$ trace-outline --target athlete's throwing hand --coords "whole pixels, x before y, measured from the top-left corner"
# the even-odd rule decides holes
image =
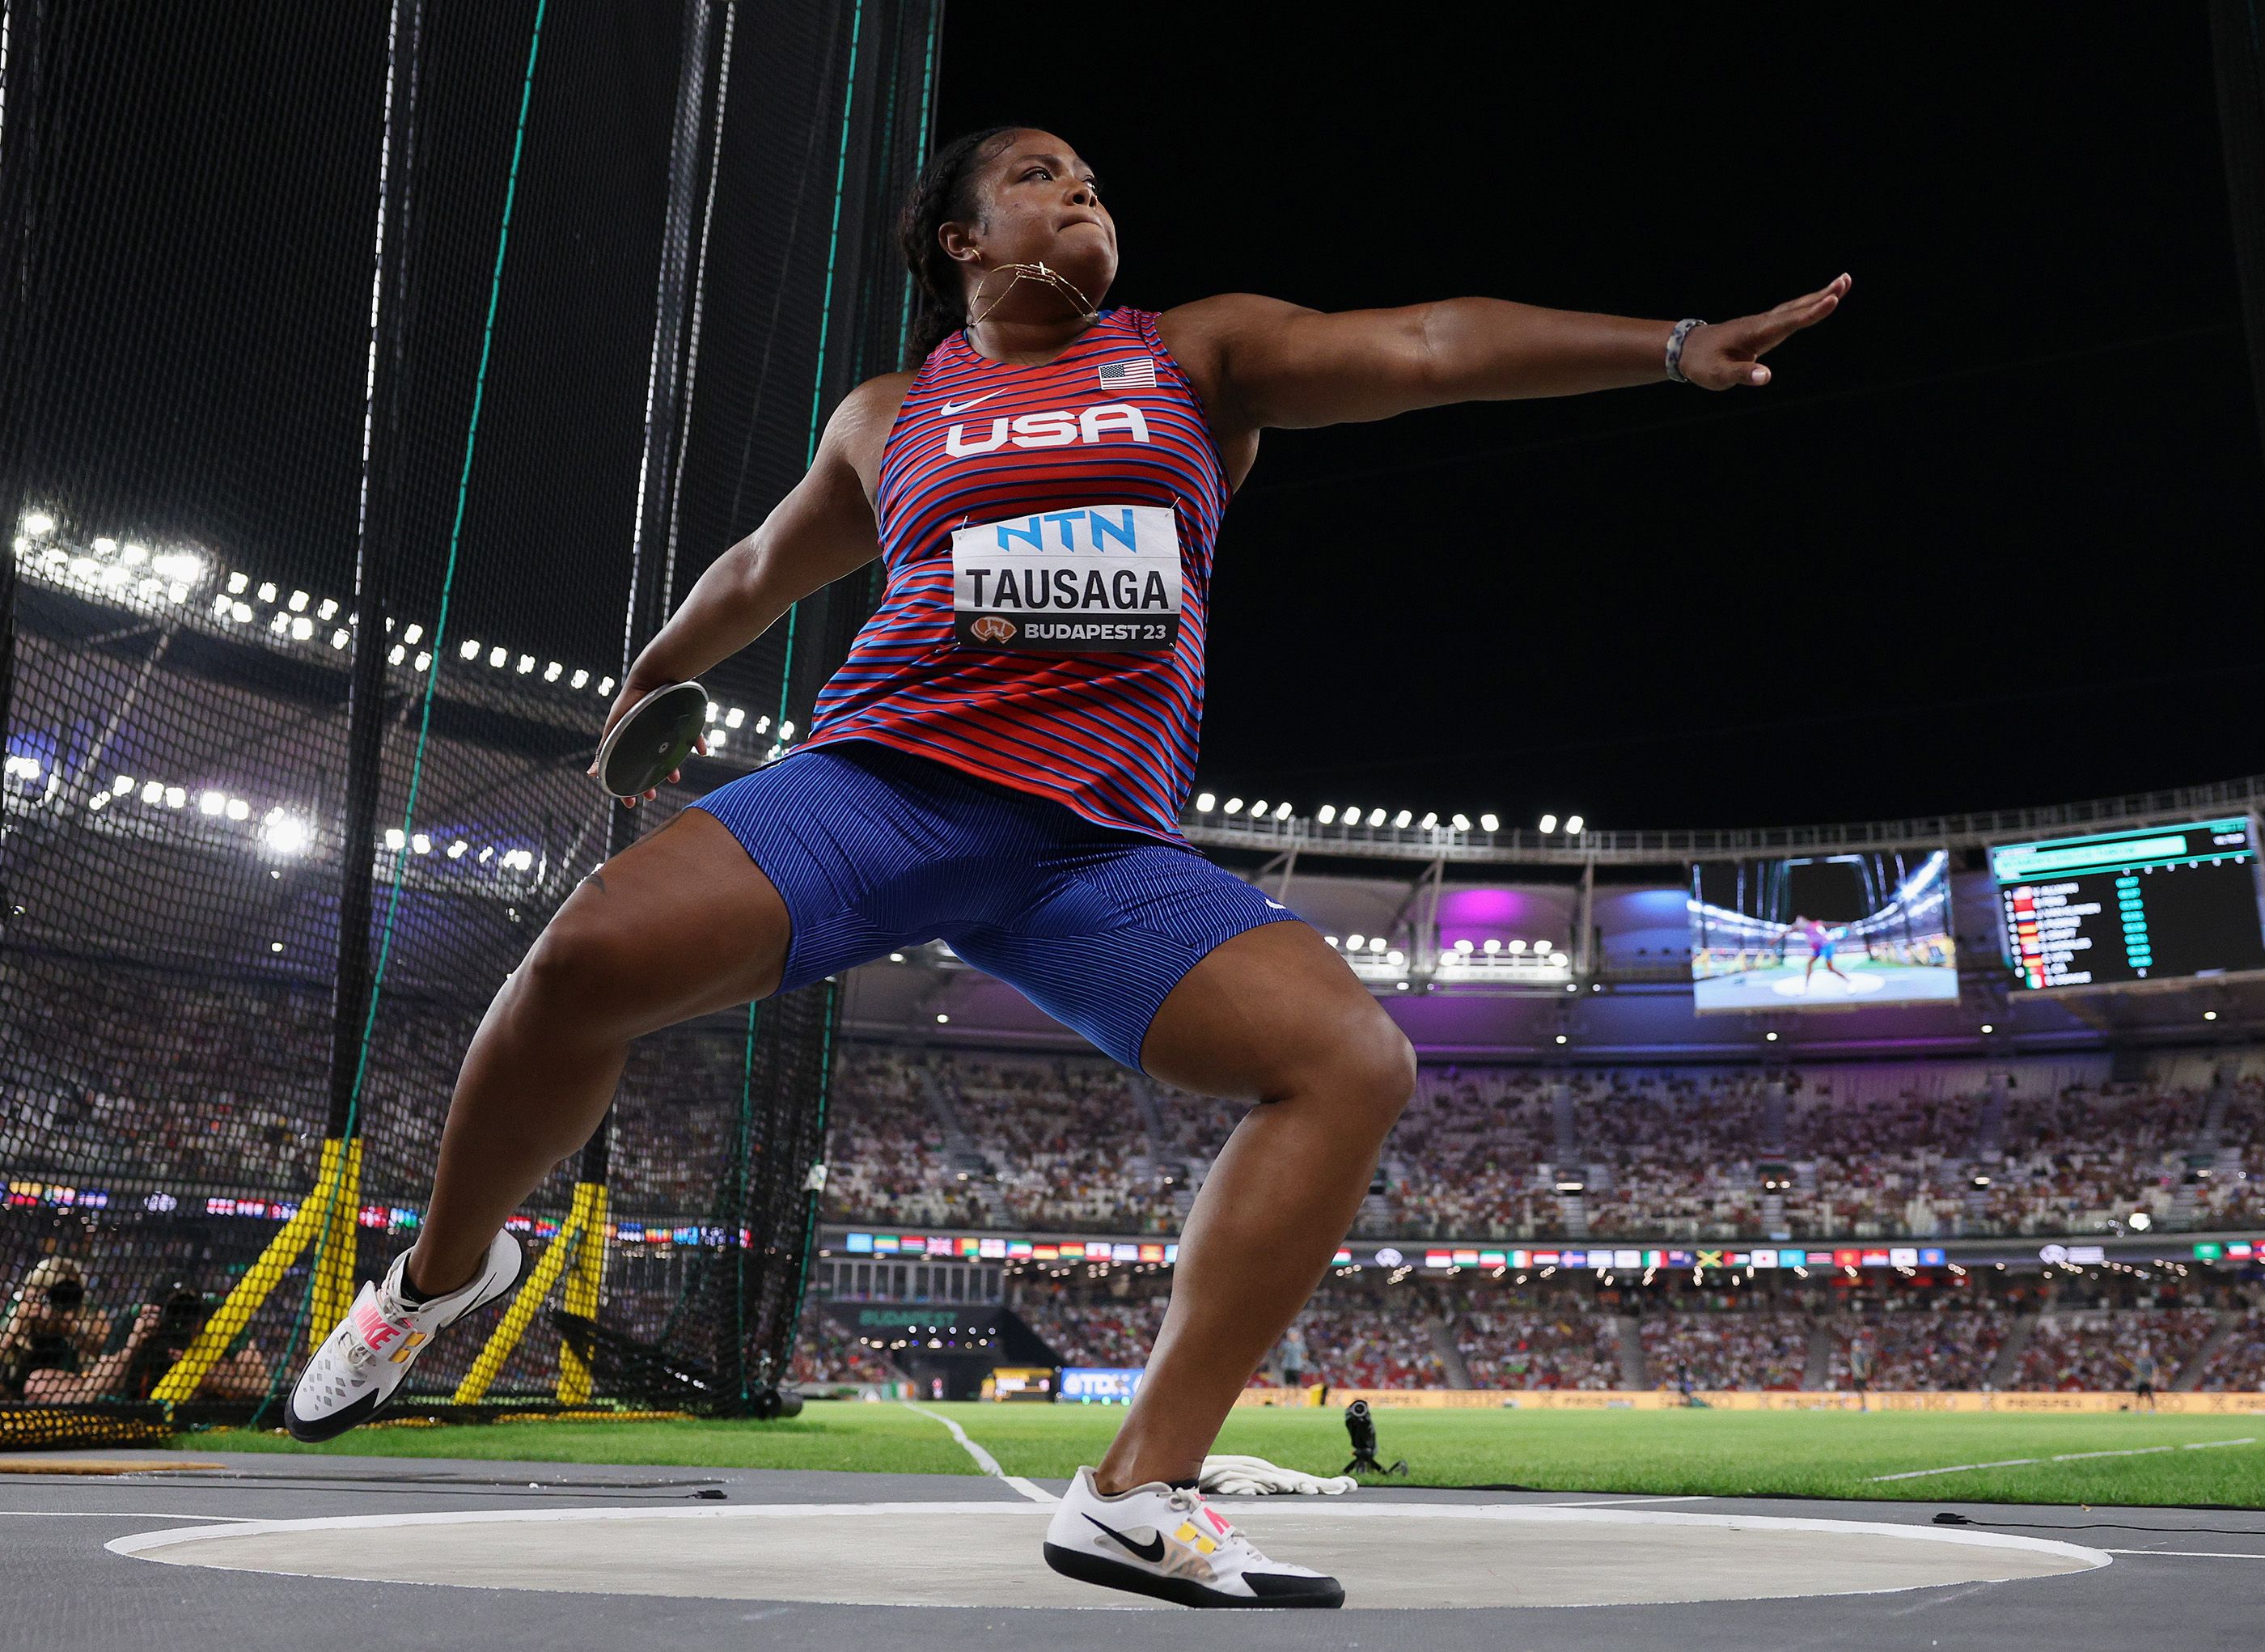
[[[1852,277],[1845,273],[1822,289],[1781,304],[1764,313],[1693,329],[1686,342],[1679,364],[1690,382],[1711,390],[1763,386],[1771,382],[1771,370],[1758,359],[1795,332],[1817,324],[1832,314],[1852,285]]]
[[[624,683],[601,729],[600,748],[618,722],[650,694],[666,684],[651,684],[632,681]],[[696,739],[694,746],[695,753],[704,756],[709,753],[709,746],[703,735]],[[623,808],[634,808],[639,800],[634,797],[618,799]],[[670,784],[681,782],[681,770],[674,770],[666,777]],[[646,800],[658,799],[658,787],[645,790],[642,797]],[[594,779],[598,775],[597,763],[594,759],[586,772]]]

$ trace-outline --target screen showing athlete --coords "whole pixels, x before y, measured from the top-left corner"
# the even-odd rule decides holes
[[[1416,1081],[1410,1044],[1340,956],[1297,915],[1189,848],[1176,825],[1195,772],[1213,546],[1227,502],[1256,461],[1262,432],[1364,421],[1463,402],[1571,395],[1682,379],[1715,391],[1768,382],[1763,353],[1834,311],[1849,278],[1746,318],[1710,325],[1551,310],[1481,296],[1334,315],[1241,293],[1154,312],[1103,302],[1118,269],[1118,230],[1093,170],[1060,135],[1010,127],[967,135],[937,151],[914,187],[902,221],[905,251],[921,297],[905,370],[862,383],[833,411],[809,471],[755,530],[709,568],[633,666],[606,726],[656,688],[696,677],[757,639],[798,600],[880,557],[886,593],[818,702],[811,735],[791,756],[722,786],[592,874],[564,903],[492,1004],[461,1067],[421,1233],[312,1355],[286,1414],[298,1437],[327,1438],[368,1417],[393,1394],[435,1334],[510,1289],[521,1260],[504,1221],[601,1120],[634,1038],[937,938],[1122,1062],[1182,1089],[1250,1103],[1187,1216],[1167,1312],[1137,1398],[1099,1466],[1081,1470],[1048,1528],[1045,1561],[1089,1582],[1206,1606],[1339,1605],[1336,1580],[1265,1556],[1195,1491],[1200,1465],[1239,1393],[1324,1274]]]
[[[1850,979],[1832,962],[1839,940],[1839,932],[1817,921],[1797,913],[1791,924],[1780,931],[1777,940],[1781,950],[1787,934],[1798,932],[1810,947],[1810,954],[1803,978],[1804,993],[1819,964],[1846,984]]]

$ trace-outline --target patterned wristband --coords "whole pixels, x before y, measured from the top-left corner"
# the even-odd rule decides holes
[[[1664,354],[1665,373],[1670,381],[1679,383],[1690,382],[1681,368],[1681,358],[1687,338],[1693,330],[1707,324],[1697,318],[1686,318],[1679,322],[1672,330],[1666,342]]]

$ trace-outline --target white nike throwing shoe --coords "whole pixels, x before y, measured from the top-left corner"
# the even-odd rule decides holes
[[[309,1444],[330,1439],[373,1417],[397,1391],[435,1333],[508,1292],[519,1276],[522,1257],[518,1241],[507,1232],[499,1232],[477,1277],[459,1290],[410,1306],[401,1296],[406,1253],[395,1258],[382,1281],[366,1282],[346,1317],[315,1350],[289,1397],[284,1414],[292,1437]]]
[[[1203,1608],[1342,1607],[1344,1592],[1336,1580],[1305,1568],[1278,1563],[1269,1559],[1196,1491],[1152,1481],[1110,1497],[1098,1493],[1091,1467],[1082,1467],[1051,1520],[1043,1551],[1052,1569],[1081,1581]]]

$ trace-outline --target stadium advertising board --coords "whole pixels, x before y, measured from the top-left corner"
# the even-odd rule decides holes
[[[2255,825],[2245,816],[1995,847],[1989,854],[1998,891],[2006,957],[2023,987],[2034,990],[2110,986],[2265,970],[2265,927],[2261,927]]]
[[[1142,1368],[1071,1367],[1061,1368],[1057,1393],[1060,1401],[1074,1403],[1129,1403],[1137,1392],[1145,1372]]]
[[[1701,1014],[1955,1001],[1958,995],[1955,951],[1951,932],[1948,854],[1939,850],[1875,852],[1693,863],[1689,907],[1694,1008]]]

